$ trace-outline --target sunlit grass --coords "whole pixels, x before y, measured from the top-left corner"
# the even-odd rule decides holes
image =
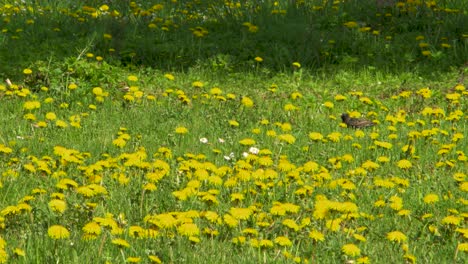
[[[93,32],[96,43],[77,39],[79,49],[63,52],[52,49],[65,57],[49,56],[6,66],[5,83],[0,84],[0,263],[97,263],[259,263],[430,263],[463,262],[468,251],[466,166],[467,88],[455,59],[449,73],[420,76],[416,73],[386,70],[387,64],[356,66],[363,57],[339,51],[341,64],[327,58],[328,69],[316,69],[312,57],[276,54],[272,47],[236,57],[236,71],[221,54],[215,61],[203,61],[203,51],[181,58],[166,52],[168,65],[177,65],[181,60],[201,59],[196,64],[188,63],[181,68],[150,68],[138,49],[128,49],[113,41],[120,38],[130,40],[128,35],[121,36],[102,27]],[[147,31],[134,31],[135,43],[149,41],[140,37],[142,32],[156,32],[180,42],[190,38],[203,50],[217,32],[208,26],[193,27],[192,21],[246,21],[244,11],[265,12],[280,17],[305,9],[315,12],[352,12],[344,1],[328,7],[298,3],[300,9],[288,9],[285,1],[257,6],[232,3],[219,6],[223,11],[168,1],[160,5],[151,5],[140,2],[110,6],[89,0],[86,6],[32,7],[4,4],[1,10],[8,21],[3,41],[10,47],[29,36],[75,33],[79,35],[91,30],[87,25],[124,22]],[[387,42],[414,34],[410,57],[427,66],[437,64],[435,54],[442,51],[427,43],[429,37],[407,29],[393,29],[391,39],[383,33],[390,28],[369,28],[356,19],[338,16],[337,26],[345,34]],[[437,9],[437,5],[415,6],[409,1],[386,11],[410,20],[416,10],[426,10],[426,20],[434,14],[461,14],[456,9]],[[68,21],[70,27],[50,25],[42,32],[12,29],[35,25],[28,17],[35,12]],[[238,25],[246,41],[261,37],[264,23],[252,21]],[[442,46],[444,64],[464,49],[464,36],[452,36],[450,47]],[[364,129],[351,129],[341,122],[341,113],[373,121],[375,126]],[[344,45],[328,39],[326,45]],[[408,27],[415,25],[416,21],[406,21]],[[284,71],[272,71],[276,66]]]

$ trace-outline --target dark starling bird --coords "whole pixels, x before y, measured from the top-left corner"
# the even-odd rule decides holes
[[[348,127],[355,128],[363,128],[373,126],[375,125],[375,123],[371,121],[366,119],[352,118],[347,113],[343,113],[341,116],[342,122],[346,124]]]

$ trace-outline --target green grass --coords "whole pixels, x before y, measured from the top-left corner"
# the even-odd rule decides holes
[[[0,7],[3,18],[0,55],[7,63],[0,64],[0,76],[7,82],[0,85],[0,262],[19,263],[149,263],[154,255],[164,263],[382,263],[463,263],[467,251],[466,148],[467,113],[466,66],[466,4],[462,1],[440,2],[434,7],[408,5],[381,10],[370,4],[363,10],[357,1],[330,3],[296,1],[297,7],[280,0],[277,7],[270,1],[232,6],[211,2],[164,1],[162,8],[152,8],[152,1],[138,1],[135,5],[122,1],[109,6],[121,15],[91,15],[105,4],[99,1],[81,1],[82,5],[43,1],[29,8],[4,1]],[[363,130],[350,129],[341,124],[340,115],[345,112],[373,120],[377,126]],[[189,28],[202,27],[209,33],[198,39]],[[62,236],[50,228],[57,225],[69,231]],[[258,32],[250,32],[243,22],[258,26]],[[356,20],[358,28],[348,28],[342,24]],[[431,56],[423,56],[421,51],[431,51]]]

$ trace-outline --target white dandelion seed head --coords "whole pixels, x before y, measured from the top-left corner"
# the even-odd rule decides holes
[[[259,149],[255,147],[250,147],[249,150],[250,153],[257,155],[259,153]]]

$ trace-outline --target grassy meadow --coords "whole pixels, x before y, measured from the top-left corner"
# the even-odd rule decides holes
[[[4,1],[0,5],[0,263],[466,263],[468,248],[467,114],[468,4],[464,0],[336,1],[181,1]],[[341,113],[374,121],[375,126],[364,129],[347,128],[341,121]]]

